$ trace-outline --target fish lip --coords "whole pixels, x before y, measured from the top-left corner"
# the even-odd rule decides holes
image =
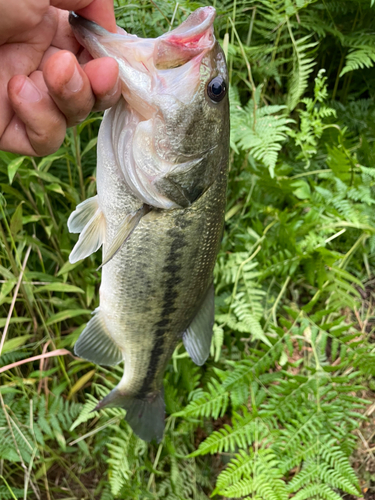
[[[164,34],[159,39],[180,41],[181,42],[185,39],[194,37],[204,33],[211,25],[212,27],[216,15],[216,11],[214,7],[209,6],[199,8],[192,13],[181,25],[171,31]],[[69,15],[69,24],[74,28],[84,28],[96,35],[102,36],[109,33],[107,30],[96,23],[85,18],[70,10]]]
[[[216,11],[214,7],[208,6],[195,9],[183,23],[171,31],[166,33],[155,39],[149,39],[155,41],[155,45],[165,44],[172,45],[176,47],[184,47],[191,51],[194,57],[197,53],[206,50],[214,45],[215,40],[213,32],[213,25],[216,15]],[[85,47],[84,41],[91,36],[99,37],[116,36],[116,34],[109,32],[98,24],[83,17],[70,10],[68,20],[74,32],[82,41]],[[135,35],[130,34],[121,29],[116,33],[134,42],[139,38]],[[100,40],[97,40],[97,44],[100,44]]]
[[[184,43],[191,41],[202,35],[213,26],[214,20],[216,16],[216,12],[215,8],[211,6],[197,8],[181,25],[171,31],[166,33],[159,38],[162,40],[167,40],[171,42]]]
[[[84,28],[90,32],[97,35],[104,35],[108,33],[104,28],[94,22],[87,19],[77,14],[73,11],[70,11],[68,19],[70,25],[74,28]]]
[[[110,32],[95,22],[83,17],[72,11],[69,12],[68,20],[73,32],[80,43],[90,52],[89,44],[95,40],[94,46],[100,46],[100,38],[112,37],[112,38],[120,35],[122,38],[126,38],[133,41],[138,39],[138,36],[129,34],[124,30],[117,26],[117,32]]]
[[[216,16],[216,10],[212,7],[208,6],[197,9],[179,26],[171,31],[161,36],[156,40],[153,58],[155,68],[162,70],[178,67],[196,58],[197,66],[205,54],[214,47],[215,41],[213,26],[214,20]]]

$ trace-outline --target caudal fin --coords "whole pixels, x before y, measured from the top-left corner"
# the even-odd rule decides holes
[[[160,442],[163,436],[165,424],[165,407],[163,390],[153,395],[142,399],[138,399],[132,396],[129,396],[123,393],[116,387],[101,401],[98,404],[94,410],[99,410],[106,407],[121,407],[126,410],[126,414],[125,418],[131,427],[134,433],[142,439],[148,442],[154,440]]]

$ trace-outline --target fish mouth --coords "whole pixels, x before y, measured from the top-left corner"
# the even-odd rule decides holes
[[[217,12],[212,6],[197,8],[180,26],[156,39],[142,39],[119,28],[117,33],[111,33],[99,25],[70,11],[69,22],[77,39],[90,53],[94,57],[108,56],[125,60],[136,69],[150,72],[154,69],[172,69],[180,66],[200,55],[213,47],[215,43],[215,39],[213,31],[213,23]],[[132,61],[131,51],[136,53],[136,61]],[[141,62],[141,67],[137,67],[136,62]]]
[[[213,30],[213,24],[216,14],[214,7],[203,7],[195,11],[178,27],[170,32],[163,35],[157,40],[154,52],[154,64],[157,69],[168,69],[180,66],[213,47],[215,40]]]
[[[214,46],[216,42],[214,37],[213,24],[216,13],[215,8],[207,6],[197,9],[179,26],[157,38],[139,38],[118,27],[117,33],[112,33],[97,24],[71,12],[69,16],[69,21],[75,35],[82,46],[86,48],[93,57],[112,57],[116,59],[119,65],[119,74],[122,84],[122,92],[125,99],[143,118],[148,119],[154,114],[157,107],[156,101],[160,101],[159,97],[163,95],[173,96],[185,103],[189,103],[197,90],[200,82],[200,67],[202,59]],[[184,85],[179,84],[184,81]]]

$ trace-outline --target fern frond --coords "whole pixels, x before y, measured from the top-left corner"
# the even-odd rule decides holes
[[[332,490],[328,485],[319,483],[317,484],[313,484],[308,486],[293,496],[293,500],[310,500],[315,499],[320,500],[318,499],[329,500],[342,500],[342,497]]]
[[[211,379],[211,381],[208,385],[208,392],[205,392],[196,399],[191,402],[183,411],[174,414],[175,417],[179,416],[190,417],[211,417],[215,419],[224,414],[228,405],[229,397],[228,392],[224,390],[221,384],[216,379]]]
[[[214,494],[225,489],[230,485],[236,483],[241,477],[250,475],[252,470],[253,459],[253,455],[248,453],[244,450],[241,449],[229,463],[225,469],[219,475],[216,484],[216,488],[213,493]]]
[[[272,178],[279,152],[290,130],[288,124],[294,121],[284,115],[277,114],[286,110],[285,106],[272,105],[260,107],[259,98],[257,95],[254,97],[256,101],[250,100],[244,109],[241,107],[237,92],[233,89],[231,92],[231,119],[233,123],[231,140],[234,147],[238,146],[241,149],[248,150],[253,157],[263,163],[269,170]]]
[[[316,63],[315,63],[314,58],[309,55],[312,49],[316,47],[317,43],[316,42],[310,43],[305,43],[309,40],[310,36],[303,37],[296,41],[288,21],[288,27],[294,50],[293,65],[292,75],[289,81],[289,88],[287,100],[287,106],[289,111],[292,111],[297,105],[301,97],[304,93],[308,84],[308,79]]]
[[[284,481],[282,481],[282,475],[278,467],[279,461],[271,449],[261,449],[256,452],[249,450],[249,459],[246,465],[242,470],[242,474],[245,474],[245,478],[238,480],[237,475],[235,480],[230,484],[222,488],[217,488],[217,492],[229,498],[235,498],[251,494],[251,498],[258,498],[266,500],[287,500],[289,496]],[[246,462],[242,461],[243,465]]]
[[[123,487],[129,479],[131,472],[128,457],[128,446],[130,437],[129,433],[127,433],[122,429],[116,427],[116,435],[111,438],[111,442],[107,444],[110,456],[107,460],[109,466],[109,481],[112,494],[118,495]]]
[[[98,404],[99,400],[92,395],[88,393],[86,396],[86,402],[83,407],[79,415],[76,419],[72,424],[69,431],[73,431],[76,427],[85,422],[95,417],[99,416],[99,412],[93,412],[93,410]]]
[[[340,78],[347,73],[358,69],[371,68],[375,65],[375,46],[358,45],[357,47],[350,49],[346,59],[346,63],[340,74]]]
[[[259,441],[265,438],[269,432],[269,428],[264,421],[248,412],[244,406],[243,410],[244,416],[234,412],[232,427],[226,424],[220,429],[214,432],[204,441],[200,444],[198,449],[189,456],[196,456],[211,453],[234,451],[238,448],[246,448],[256,440]]]

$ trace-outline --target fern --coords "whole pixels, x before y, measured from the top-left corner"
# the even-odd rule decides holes
[[[288,124],[293,122],[293,120],[284,116],[276,114],[286,109],[286,106],[267,105],[269,106],[260,106],[260,97],[261,87],[259,87],[254,94],[253,98],[243,109],[240,104],[238,93],[235,88],[230,90],[231,108],[231,118],[233,125],[231,131],[231,137],[232,147],[248,150],[255,159],[261,161],[269,170],[272,177],[273,175],[279,152],[289,130]]]
[[[232,473],[231,479],[227,474],[220,480],[221,474],[218,480],[223,486],[217,486],[216,492],[231,498],[249,495],[253,498],[255,493],[256,498],[267,500],[287,500],[288,494],[285,484],[282,480],[282,476],[281,472],[278,468],[278,462],[277,458],[270,449],[262,449],[256,452],[250,451],[246,461],[244,453],[240,459],[235,459],[228,467]],[[239,479],[244,475],[246,479]]]
[[[346,59],[346,63],[340,74],[340,77],[344,75],[349,72],[359,69],[368,68],[372,68],[375,64],[375,46],[358,45],[358,46],[351,48],[348,54]]]
[[[12,500],[15,498],[23,498],[24,494],[24,490],[19,488],[11,488],[5,485],[0,483],[0,500]],[[2,481],[1,477],[0,481]]]
[[[183,415],[189,417],[207,417],[212,415],[214,419],[224,415],[228,404],[229,397],[227,392],[222,390],[221,385],[214,379],[208,384],[208,391],[200,395],[195,399],[181,412],[176,413],[174,416],[178,416]]]
[[[324,75],[326,70],[320,70],[315,80],[314,95],[314,99],[310,98],[301,99],[301,103],[305,104],[306,110],[298,110],[301,122],[299,130],[292,130],[288,134],[295,139],[295,144],[301,148],[301,154],[296,158],[304,158],[308,167],[311,160],[317,152],[317,145],[324,132],[330,125],[326,124],[327,119],[336,116],[335,110],[329,107],[324,104],[328,96],[327,86],[326,83],[327,79]]]
[[[240,495],[248,499],[339,499],[346,494],[360,497],[359,482],[349,458],[357,446],[357,429],[366,418],[364,393],[371,398],[375,363],[371,334],[371,282],[375,261],[375,169],[373,79],[373,0],[216,0],[215,35],[227,52],[231,103],[231,147],[225,232],[215,272],[216,318],[211,357],[203,367],[196,367],[179,346],[165,374],[166,430],[162,443],[147,445],[133,435],[120,408],[91,412],[122,376],[122,367],[96,367],[88,383],[84,376],[93,366],[70,356],[45,360],[43,369],[31,361],[1,373],[1,389],[5,411],[0,407],[0,476],[5,478],[15,496],[118,499],[205,500],[214,492],[227,498]],[[59,152],[43,159],[19,158],[0,151],[0,269],[1,279],[0,306],[3,325],[8,314],[26,246],[33,245],[16,299],[0,367],[42,353],[47,337],[59,348],[71,348],[78,337],[83,318],[64,313],[97,306],[99,281],[97,256],[91,256],[83,267],[65,263],[73,242],[65,226],[70,210],[84,198],[95,194],[95,144],[99,119],[94,117],[69,132]],[[115,4],[118,23],[138,36],[157,37],[179,23],[203,2],[138,2],[137,6],[120,0]],[[0,478],[0,499],[13,497]],[[20,489],[29,475],[27,492]],[[65,319],[49,325],[49,318]],[[74,392],[84,380],[83,390]]]
[[[115,428],[116,433],[112,438],[110,443],[108,444],[108,448],[110,456],[107,461],[109,465],[109,481],[111,488],[112,495],[118,495],[123,487],[129,479],[131,474],[131,471],[129,463],[128,454],[129,442],[131,437],[131,433],[126,433],[123,429]]]
[[[349,439],[348,430],[355,428],[353,404],[359,409],[364,402],[346,395],[356,389],[345,376],[334,376],[323,370],[327,363],[324,351],[328,335],[332,335],[352,352],[346,351],[345,363],[352,363],[351,356],[356,356],[356,351],[350,347],[358,334],[347,335],[348,326],[343,327],[340,318],[332,323],[322,326],[327,334],[318,336],[318,328],[306,318],[301,317],[294,325],[289,326],[292,332],[309,331],[307,338],[316,354],[311,359],[311,374],[307,376],[289,374],[286,379],[272,378],[278,383],[269,385],[267,393],[261,389],[261,384],[273,379],[266,373],[269,364],[264,362],[265,356],[275,360],[276,346],[287,340],[285,333],[273,347],[265,347],[268,357],[264,352],[251,349],[251,360],[243,360],[239,368],[237,363],[232,373],[218,372],[222,385],[230,394],[238,385],[246,383],[251,385],[251,412],[242,407],[243,414],[233,413],[231,426],[226,424],[220,429],[213,432],[191,456],[240,450],[220,475],[218,479],[215,492],[230,497],[249,496],[263,498],[287,498],[292,492],[296,498],[305,498],[312,492],[318,498],[335,498],[337,488],[355,496],[360,491],[358,481],[351,467],[347,454],[339,443]],[[288,482],[283,481],[284,473],[302,465],[301,470]]]
[[[233,422],[232,427],[226,424],[219,430],[212,433],[205,441],[201,443],[198,449],[190,456],[196,456],[211,453],[234,451],[238,448],[246,448],[255,441],[261,441],[266,438],[269,432],[269,428],[263,420],[249,413],[243,407],[244,416],[234,413],[232,418]]]
[[[310,36],[303,37],[296,41],[289,23],[288,22],[288,27],[293,46],[294,51],[292,75],[289,82],[289,88],[287,102],[288,110],[291,111],[296,107],[301,97],[304,93],[308,84],[308,79],[316,63],[315,62],[313,57],[309,56],[312,49],[316,47],[317,43],[313,42],[305,43],[309,40]]]

